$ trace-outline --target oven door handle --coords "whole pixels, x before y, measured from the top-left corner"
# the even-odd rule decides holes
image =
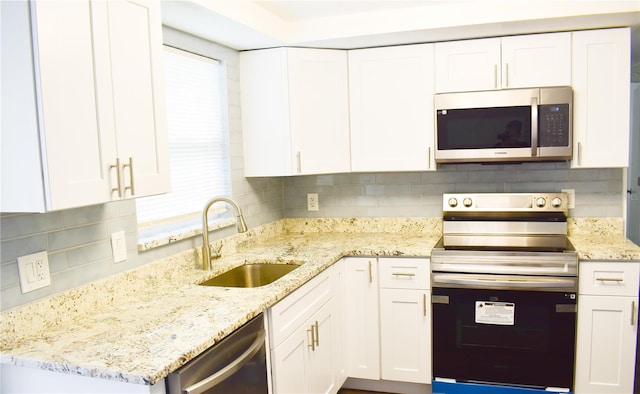
[[[543,290],[575,288],[576,284],[574,279],[570,278],[518,277],[513,276],[505,277],[467,275],[443,274],[437,274],[433,275],[433,285],[444,284],[457,285],[461,287],[476,288],[523,289],[529,289],[534,290],[539,289]]]

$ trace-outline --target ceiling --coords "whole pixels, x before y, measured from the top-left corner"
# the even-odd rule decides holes
[[[282,46],[316,47],[346,49],[498,36],[625,26],[632,26],[632,50],[633,80],[640,81],[640,1],[556,0],[288,0],[284,1],[272,0],[162,0],[162,16],[164,24],[239,50],[243,50]]]

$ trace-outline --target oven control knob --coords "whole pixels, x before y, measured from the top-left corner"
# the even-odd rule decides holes
[[[556,197],[552,199],[551,203],[554,208],[557,208],[561,206],[562,205],[562,201],[561,198],[557,197]]]
[[[541,197],[538,197],[535,201],[536,206],[540,208],[544,207],[546,204],[546,202],[545,198]]]
[[[464,197],[463,204],[466,207],[471,207],[472,203],[472,202],[471,198],[467,198],[469,197],[465,198]]]
[[[458,202],[456,198],[452,197],[448,200],[448,205],[453,208],[455,208],[458,204]]]

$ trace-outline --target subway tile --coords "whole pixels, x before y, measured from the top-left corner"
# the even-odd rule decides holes
[[[50,250],[53,251],[69,248],[74,246],[93,242],[107,238],[107,229],[104,223],[97,224],[68,229],[49,233],[47,237]]]
[[[47,237],[43,234],[37,234],[32,236],[15,239],[3,240],[0,245],[1,255],[0,253],[1,262],[4,263],[15,260],[19,257],[43,251],[48,251]]]
[[[7,215],[3,215],[0,219],[0,235],[3,240],[31,235],[51,231],[62,228],[61,212],[52,212],[50,213],[29,214]]]
[[[111,258],[111,242],[106,240],[73,248],[67,251],[68,266],[70,270],[78,266],[85,265],[98,260],[103,260]]]

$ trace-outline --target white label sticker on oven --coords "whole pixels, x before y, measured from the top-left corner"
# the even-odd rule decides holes
[[[483,301],[476,301],[475,323],[484,324],[507,325],[514,325],[515,317],[515,303]]]

